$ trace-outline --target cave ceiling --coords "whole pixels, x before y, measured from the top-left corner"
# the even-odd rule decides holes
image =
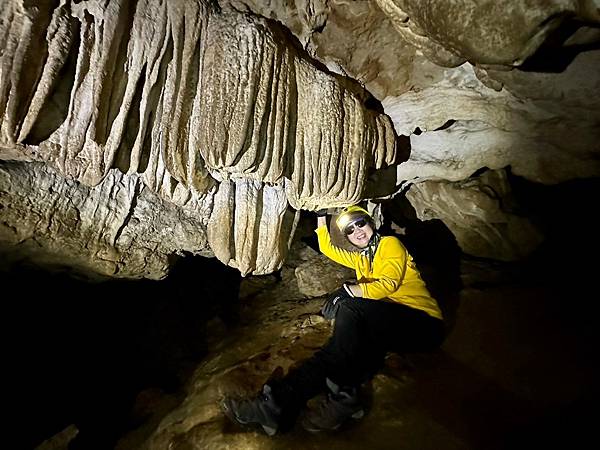
[[[431,1],[401,0],[354,1],[290,0],[285,2],[184,0],[39,1],[3,0],[0,23],[0,246],[8,262],[28,258],[103,276],[161,278],[168,274],[170,254],[189,253],[215,257],[244,274],[268,274],[282,267],[301,212],[406,194],[421,219],[440,218],[455,235],[462,249],[471,254],[505,260],[517,259],[542,239],[533,227],[502,208],[501,196],[510,194],[505,170],[536,183],[550,184],[599,175],[600,109],[600,4],[596,1],[541,1],[500,3],[489,0]],[[464,223],[465,210],[473,220]]]

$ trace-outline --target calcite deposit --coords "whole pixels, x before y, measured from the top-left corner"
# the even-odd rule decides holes
[[[397,162],[396,137],[390,118],[368,106],[369,95],[358,83],[320,69],[283,26],[262,17],[220,7],[216,2],[180,0],[167,2],[134,0],[43,3],[35,6],[15,0],[2,9],[0,27],[2,53],[0,79],[0,158],[43,162],[65,178],[80,183],[81,191],[99,186],[115,168],[129,177],[140,177],[143,184],[163,198],[181,207],[192,208],[199,197],[214,197],[212,210],[196,209],[199,236],[207,233],[209,249],[222,261],[246,274],[267,274],[281,267],[300,210],[354,203],[362,199],[366,178],[372,171]],[[119,265],[133,257],[123,241],[116,238],[111,246]],[[207,251],[207,246],[184,240],[177,247],[196,253]],[[24,217],[6,226],[20,229],[32,218]],[[99,268],[100,273],[134,275],[135,270],[120,272]],[[108,209],[120,209],[118,197],[106,203]],[[79,258],[81,251],[66,252],[67,257]],[[150,276],[161,277],[165,271],[153,269]],[[137,274],[148,277],[147,269]]]

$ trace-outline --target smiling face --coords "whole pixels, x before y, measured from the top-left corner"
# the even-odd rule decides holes
[[[369,221],[363,220],[362,219],[346,227],[346,236],[351,243],[355,246],[361,249],[367,247],[374,232],[374,231]],[[349,231],[353,231],[349,234],[348,233]],[[359,225],[363,225],[362,227]]]

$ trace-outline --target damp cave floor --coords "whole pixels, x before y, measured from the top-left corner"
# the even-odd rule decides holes
[[[565,305],[566,294],[583,296],[584,292],[562,289],[535,281],[484,285],[462,289],[455,311],[451,314],[449,334],[440,351],[425,355],[408,355],[400,360],[402,367],[387,369],[397,379],[389,384],[382,375],[370,386],[372,409],[365,419],[334,434],[312,435],[297,426],[288,433],[269,438],[230,425],[224,417],[215,433],[227,434],[203,440],[182,437],[182,448],[354,449],[459,450],[501,450],[552,447],[584,448],[592,437],[595,427],[598,374],[595,317],[592,310],[586,311]],[[228,339],[248,339],[251,325]],[[280,307],[288,313],[296,306],[283,302]],[[262,305],[249,303],[246,307],[254,311]],[[119,450],[135,448],[122,445]]]
[[[223,417],[212,418],[205,441],[191,435],[178,435],[170,449],[309,449],[504,450],[558,447],[573,449],[586,448],[594,437],[597,420],[599,366],[598,361],[598,312],[591,265],[581,273],[580,267],[552,279],[547,264],[531,277],[486,277],[492,281],[470,283],[461,290],[455,304],[445,310],[450,331],[440,351],[425,355],[406,355],[397,367],[388,365],[370,386],[372,408],[363,420],[331,435],[311,435],[297,426],[288,433],[271,438],[234,427]],[[132,366],[132,356],[149,347],[123,348],[125,336],[106,324],[121,313],[121,327],[129,329],[133,320],[140,322],[139,307],[123,315],[124,299],[139,295],[139,284],[131,286],[131,296],[121,289],[108,308],[106,292],[95,292],[98,298],[82,303],[79,293],[57,311],[57,304],[48,302],[41,291],[32,292],[29,299],[7,311],[13,322],[5,329],[12,334],[12,349],[21,356],[7,358],[11,372],[19,378],[11,387],[16,396],[14,414],[17,425],[11,429],[17,441],[33,442],[35,436],[52,436],[81,417],[74,418],[71,411],[78,405],[95,408],[118,387],[135,401],[133,409],[143,414],[110,448],[121,450],[156,448],[148,445],[159,424],[185,400],[185,393],[151,388],[132,394],[131,388],[140,389],[139,380],[154,371],[164,360]],[[242,325],[229,328],[219,326],[219,319],[210,319],[208,353],[201,365],[244,343],[244,352],[230,355],[232,359],[244,359],[261,351],[260,343],[253,349],[251,341],[270,321],[274,323],[272,335],[263,335],[263,341],[277,341],[279,331],[310,310],[316,313],[321,300],[285,299],[290,290],[284,283],[277,292],[243,300],[241,307]],[[156,304],[148,311],[148,298],[138,297],[146,313],[137,342],[161,344],[166,304]],[[111,401],[90,416],[93,433],[105,432],[115,402]],[[89,353],[89,364],[82,368],[76,354],[85,346],[73,338],[79,336],[101,336],[92,340],[95,352]],[[66,445],[47,443],[38,450],[66,450]],[[180,326],[181,312],[173,315],[169,330]],[[191,381],[199,372],[190,366],[185,370]],[[170,355],[175,346],[165,346],[161,354]],[[120,349],[119,359],[115,359],[115,349]],[[122,387],[124,378],[132,384]],[[35,448],[17,444],[14,448]],[[35,318],[27,314],[36,309]],[[165,299],[173,292],[165,290]]]

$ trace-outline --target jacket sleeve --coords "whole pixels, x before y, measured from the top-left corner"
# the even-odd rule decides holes
[[[354,269],[358,256],[356,253],[334,246],[331,242],[331,238],[327,226],[325,225],[318,227],[315,231],[318,238],[319,248],[322,253],[333,261],[350,268]]]
[[[398,239],[387,239],[379,245],[381,245],[379,255],[375,258],[373,270],[374,280],[366,282],[359,283],[364,298],[375,299],[379,299],[386,298],[399,289],[405,277],[407,260],[407,252]]]

